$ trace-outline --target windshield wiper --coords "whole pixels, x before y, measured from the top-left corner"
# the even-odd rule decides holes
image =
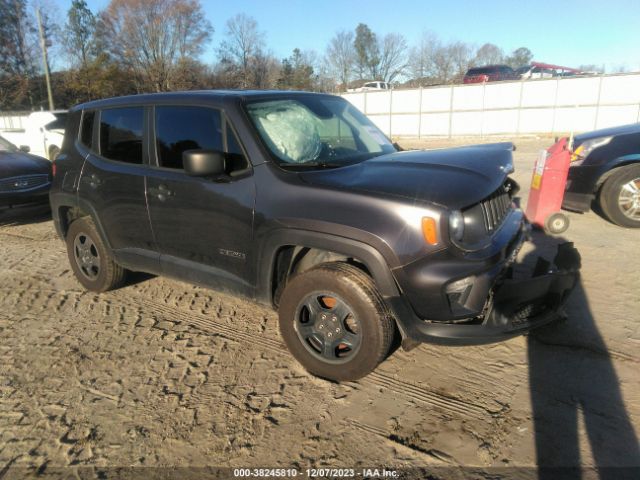
[[[284,168],[293,169],[302,169],[315,168],[319,169],[326,168],[337,168],[349,165],[344,163],[329,162],[317,161],[312,162],[298,163],[283,163],[279,164]]]

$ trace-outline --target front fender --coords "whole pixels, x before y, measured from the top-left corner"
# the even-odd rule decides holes
[[[356,258],[364,264],[373,277],[379,291],[383,297],[399,296],[400,292],[398,287],[389,267],[382,254],[372,246],[357,240],[330,234],[313,231],[287,228],[280,228],[272,231],[264,242],[258,260],[258,269],[260,273],[258,277],[257,294],[258,300],[270,304],[274,278],[272,274],[274,270],[277,253],[282,247],[294,245],[325,250]]]
[[[603,165],[599,171],[599,174],[595,182],[594,191],[595,193],[610,175],[611,176],[617,168],[623,167],[632,164],[636,163],[640,163],[640,153],[635,154],[631,154],[618,157],[610,161]]]

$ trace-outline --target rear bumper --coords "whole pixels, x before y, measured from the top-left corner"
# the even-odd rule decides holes
[[[417,317],[406,300],[401,297],[387,299],[403,333],[403,346],[410,347],[420,342],[454,345],[467,345],[497,342],[525,333],[530,330],[549,323],[563,315],[563,305],[576,284],[579,276],[580,256],[570,242],[559,246],[557,255],[552,263],[540,258],[530,277],[517,279],[511,278],[512,269],[505,265],[489,295],[485,313],[473,318],[450,321],[428,321]]]

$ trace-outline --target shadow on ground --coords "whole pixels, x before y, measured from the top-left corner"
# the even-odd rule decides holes
[[[536,455],[539,479],[574,479],[589,478],[612,479],[640,478],[640,451],[637,438],[622,397],[619,380],[613,365],[611,356],[595,322],[582,284],[579,281],[567,304],[568,320],[555,323],[532,332],[528,338],[529,379],[535,434]],[[534,234],[535,254],[551,252],[565,239]],[[580,448],[580,432],[586,430],[586,438],[595,466],[592,470],[581,468],[585,463],[585,450]],[[585,428],[579,428],[581,421]]]
[[[0,226],[12,226],[34,224],[45,222],[51,220],[51,212],[49,204],[41,205],[11,208],[4,208],[0,209]]]

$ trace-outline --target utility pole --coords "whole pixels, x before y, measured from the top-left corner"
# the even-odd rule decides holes
[[[48,97],[49,107],[50,111],[54,111],[54,106],[51,86],[49,69],[47,53],[47,47],[45,39],[44,34],[40,13],[40,9],[36,7],[36,13],[38,25],[39,33],[40,44],[42,52],[43,58],[43,63],[45,75]]]

